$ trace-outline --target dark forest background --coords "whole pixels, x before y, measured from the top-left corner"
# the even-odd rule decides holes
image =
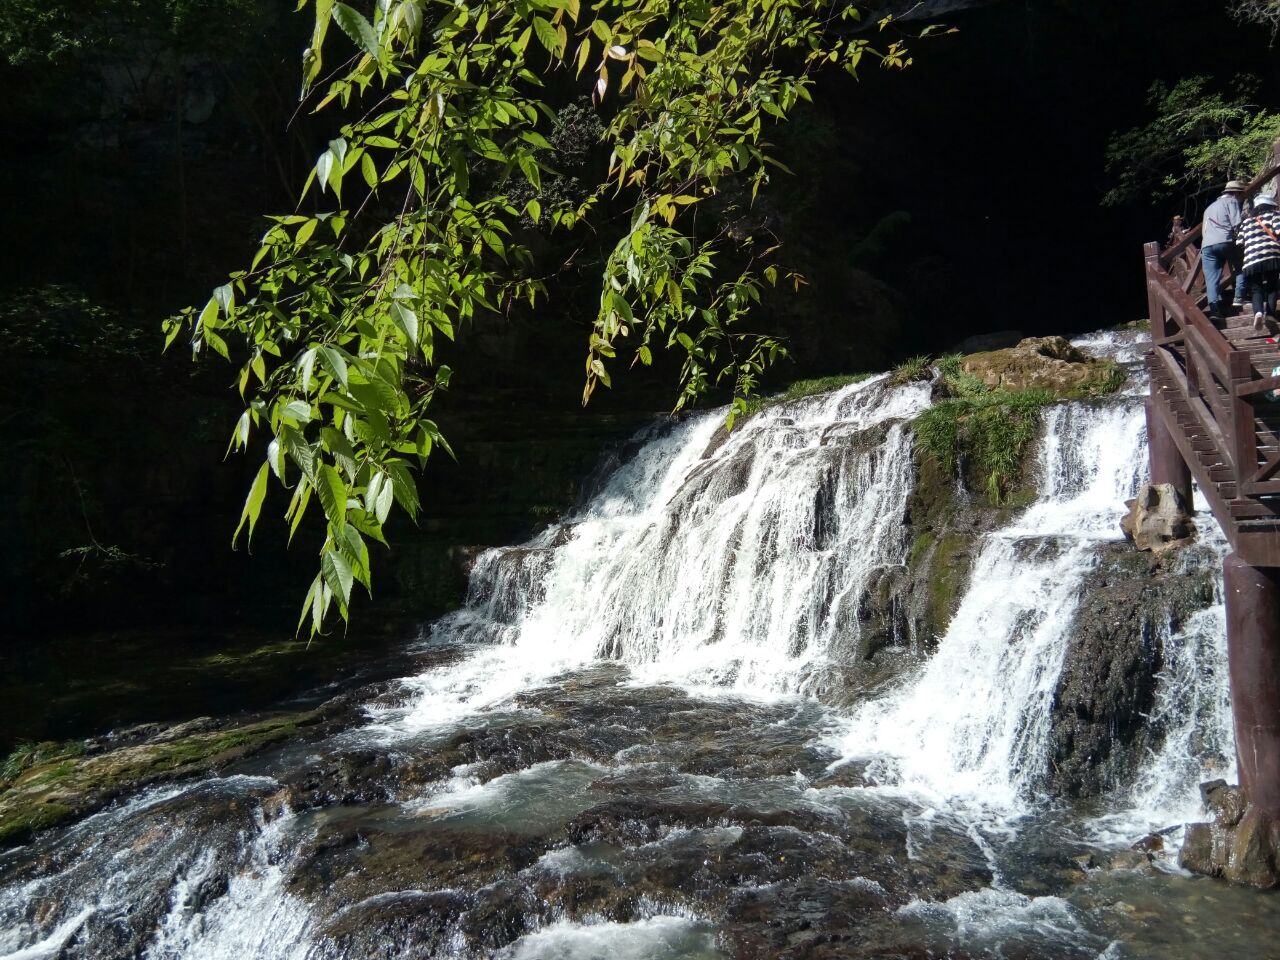
[[[251,554],[228,547],[248,479],[240,463],[221,461],[238,410],[226,367],[193,365],[180,349],[161,355],[160,321],[173,310],[208,299],[208,290],[251,256],[266,212],[283,212],[330,134],[295,112],[299,57],[309,24],[283,3],[255,16],[248,35],[190,44],[123,22],[89,54],[0,65],[0,237],[0,324],[10,359],[0,390],[6,507],[0,527],[0,650],[25,659],[55,638],[120,628],[200,631],[214,639],[244,629],[290,632],[314,562],[305,538],[286,553],[282,526],[264,523]],[[1070,335],[1143,317],[1140,245],[1165,236],[1178,205],[1101,206],[1113,179],[1103,167],[1108,136],[1148,119],[1148,88],[1195,72],[1225,79],[1241,71],[1259,76],[1264,103],[1280,101],[1276,54],[1265,31],[1235,25],[1221,6],[1199,0],[1007,0],[949,16],[958,32],[917,41],[905,73],[868,67],[859,81],[832,74],[813,107],[777,136],[795,177],[780,177],[754,214],[782,236],[789,261],[811,281],[802,291],[767,303],[760,323],[788,338],[793,358],[774,372],[766,390],[806,377],[884,369],[910,356],[945,352],[972,336],[999,331]],[[457,372],[438,419],[459,453],[457,464],[435,457],[424,483],[424,521],[393,544],[374,601],[354,610],[362,629],[423,619],[459,602],[470,547],[514,541],[565,510],[600,454],[675,399],[670,371],[633,372],[581,411],[581,357],[589,319],[570,291],[538,315],[483,323],[463,331],[449,361]],[[590,123],[561,131],[566,168],[590,154]]]

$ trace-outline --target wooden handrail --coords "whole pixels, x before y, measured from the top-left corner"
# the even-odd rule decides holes
[[[1211,323],[1195,300],[1167,270],[1155,244],[1147,244],[1146,275],[1152,317],[1153,347],[1162,354],[1167,353],[1169,361],[1184,368],[1179,381],[1187,402],[1191,404],[1203,432],[1211,436],[1224,463],[1230,468],[1238,497],[1250,494],[1255,484],[1267,478],[1276,468],[1269,463],[1260,470],[1257,458],[1258,444],[1251,396],[1262,391],[1261,378],[1254,372],[1248,351],[1236,349],[1223,333]]]
[[[1170,315],[1176,320],[1184,336],[1188,336],[1193,329],[1200,334],[1207,354],[1211,357],[1216,369],[1223,379],[1228,379],[1231,346],[1222,334],[1208,320],[1195,302],[1160,265],[1147,261],[1148,287],[1154,292]]]

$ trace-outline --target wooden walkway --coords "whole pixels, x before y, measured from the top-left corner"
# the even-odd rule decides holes
[[[1280,567],[1280,401],[1269,398],[1272,391],[1280,391],[1280,377],[1271,373],[1280,367],[1280,325],[1269,319],[1266,331],[1254,331],[1251,314],[1231,318],[1218,329],[1208,317],[1199,253],[1194,243],[1200,232],[1198,228],[1173,237],[1167,249],[1153,243],[1146,247],[1146,276],[1152,325],[1152,347],[1147,359],[1151,393],[1150,417],[1163,424],[1240,560],[1254,567]],[[1250,184],[1249,196],[1280,171],[1280,167]]]

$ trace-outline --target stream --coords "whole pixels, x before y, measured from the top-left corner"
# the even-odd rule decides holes
[[[913,477],[910,420],[933,403],[929,381],[892,387],[885,376],[762,411],[725,439],[721,411],[647,427],[594,482],[575,513],[524,545],[487,551],[475,562],[467,606],[424,629],[405,653],[413,670],[351,696],[342,726],[317,741],[269,748],[208,779],[149,788],[0,856],[0,960],[110,957],[329,960],[379,957],[538,960],[710,960],[714,958],[1199,958],[1280,956],[1280,898],[1189,876],[1175,866],[1182,823],[1200,818],[1199,783],[1234,772],[1221,600],[1151,639],[1162,652],[1149,740],[1131,775],[1098,798],[1070,803],[1047,788],[1053,699],[1087,578],[1121,537],[1117,521],[1147,470],[1137,334],[1097,334],[1076,343],[1132,366],[1130,386],[1116,397],[1046,407],[1037,453],[1038,497],[976,543],[971,575],[943,637],[918,636],[892,606],[913,546],[905,532]],[[1198,512],[1204,563],[1216,563],[1227,549],[1209,514]]]

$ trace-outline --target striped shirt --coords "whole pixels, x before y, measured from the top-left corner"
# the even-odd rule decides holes
[[[1237,242],[1243,247],[1244,269],[1245,274],[1268,271],[1280,270],[1280,227],[1280,212],[1274,209],[1265,209],[1255,214],[1243,217]]]

